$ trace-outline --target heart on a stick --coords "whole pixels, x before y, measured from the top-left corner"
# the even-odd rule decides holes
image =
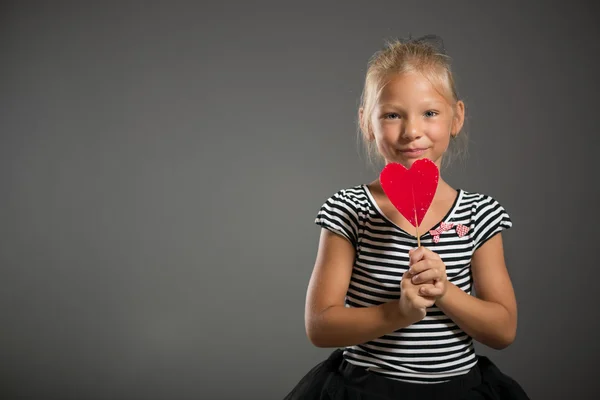
[[[439,180],[439,169],[430,159],[420,159],[415,161],[409,169],[398,163],[390,163],[385,166],[380,174],[380,181],[383,189],[390,201],[395,207],[417,230],[417,238],[419,238],[418,232],[418,228],[430,206],[437,189]]]

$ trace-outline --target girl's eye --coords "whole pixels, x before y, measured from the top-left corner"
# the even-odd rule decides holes
[[[399,114],[395,113],[389,113],[384,116],[385,119],[394,119],[399,118]]]
[[[425,112],[425,116],[430,117],[432,117],[437,115],[439,114],[435,111],[430,111],[432,110]]]

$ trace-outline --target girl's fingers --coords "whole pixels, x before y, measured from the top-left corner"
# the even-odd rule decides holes
[[[434,286],[435,285],[429,284],[425,284],[420,287],[418,292],[420,296],[429,297],[433,297],[438,296],[442,294],[442,288]]]
[[[413,284],[417,284],[435,280],[440,278],[440,273],[438,270],[434,269],[430,269],[425,271],[424,271],[412,277],[412,282]]]

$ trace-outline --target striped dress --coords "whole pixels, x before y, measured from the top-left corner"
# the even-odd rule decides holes
[[[399,298],[401,277],[409,267],[408,251],[417,246],[416,237],[401,229],[382,213],[366,185],[359,185],[338,191],[324,203],[318,212],[315,223],[347,238],[357,250],[351,278],[345,301],[347,307],[364,307],[373,306]],[[417,323],[390,333],[369,342],[344,348],[343,356],[349,363],[366,368],[370,371],[390,378],[413,383],[442,383],[454,376],[466,374],[477,362],[472,339],[438,308],[435,306],[428,308],[426,317]],[[495,234],[512,226],[511,219],[503,207],[494,199],[487,195],[459,190],[455,202],[445,217],[431,231],[421,235],[421,245],[437,253],[446,265],[448,280],[467,293],[472,294],[472,277],[470,263],[473,252]]]

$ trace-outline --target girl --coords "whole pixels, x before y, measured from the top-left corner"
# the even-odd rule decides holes
[[[421,245],[418,249],[413,226],[391,205],[378,180],[337,191],[322,205],[315,222],[322,227],[316,261],[307,292],[305,319],[307,336],[316,347],[338,347],[328,358],[309,371],[285,399],[528,399],[520,384],[501,372],[489,359],[474,353],[473,339],[498,350],[509,346],[516,336],[517,310],[514,292],[505,264],[501,232],[513,225],[504,207],[488,195],[453,188],[441,178],[430,208],[420,226]],[[386,163],[395,162],[410,168],[415,159],[428,158],[440,168],[461,136],[465,112],[464,103],[458,99],[448,59],[437,35],[391,43],[370,59],[359,114],[362,135],[369,148]]]

